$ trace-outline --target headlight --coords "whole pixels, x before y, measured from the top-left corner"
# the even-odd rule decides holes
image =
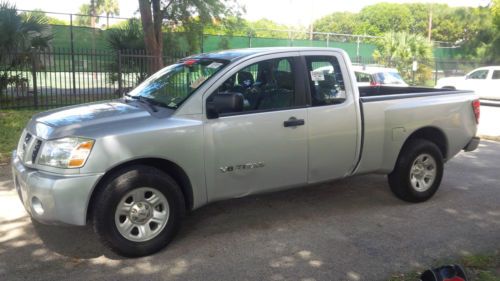
[[[65,138],[48,141],[44,143],[43,147],[38,160],[38,164],[62,168],[79,168],[84,165],[89,155],[94,143],[94,140],[74,137],[68,137],[70,138]]]

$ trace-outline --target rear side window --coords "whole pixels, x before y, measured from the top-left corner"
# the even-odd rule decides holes
[[[493,72],[492,79],[500,79],[500,70],[494,70]]]
[[[345,101],[346,97],[344,81],[339,62],[335,56],[307,56],[306,61],[309,73],[309,80],[311,96],[311,102],[313,106],[317,106],[337,104],[343,103]]]

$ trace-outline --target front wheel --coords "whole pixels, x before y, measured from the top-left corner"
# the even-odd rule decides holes
[[[443,156],[437,145],[424,139],[415,139],[409,141],[403,148],[399,156],[394,170],[388,176],[389,185],[393,193],[399,198],[405,201],[412,202],[422,202],[431,198],[437,190],[441,182],[443,174]]]
[[[180,227],[185,206],[182,194],[178,185],[170,176],[159,170],[152,167],[138,165],[118,171],[104,184],[102,192],[98,195],[93,214],[94,229],[100,237],[104,244],[120,255],[131,257],[149,255],[162,249],[170,242]]]

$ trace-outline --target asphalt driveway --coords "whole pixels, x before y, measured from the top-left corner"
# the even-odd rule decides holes
[[[430,201],[419,204],[409,204],[396,199],[390,192],[383,175],[365,175],[321,185],[211,204],[190,214],[180,234],[167,249],[153,256],[137,259],[123,259],[109,252],[100,245],[89,227],[58,227],[33,224],[27,216],[11,186],[6,167],[0,167],[0,243],[0,280],[58,280],[62,279],[81,280],[386,280],[393,272],[406,271],[432,263],[436,259],[500,249],[500,143],[484,141],[474,153],[462,153],[447,164],[441,189]]]

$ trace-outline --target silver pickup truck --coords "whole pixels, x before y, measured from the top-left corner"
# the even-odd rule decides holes
[[[462,150],[469,151],[476,149],[480,139],[475,137],[479,115],[479,102],[473,92],[409,87],[358,87],[347,55],[343,50],[319,48],[263,48],[224,51],[191,56],[159,71],[120,99],[56,109],[35,115],[28,123],[12,156],[12,167],[15,186],[25,208],[35,220],[45,223],[81,225],[91,222],[103,242],[117,253],[127,256],[140,256],[154,253],[167,245],[179,229],[185,212],[215,201],[317,183],[364,173],[387,174],[390,188],[397,197],[410,202],[422,202],[433,196],[442,181],[444,163]]]

